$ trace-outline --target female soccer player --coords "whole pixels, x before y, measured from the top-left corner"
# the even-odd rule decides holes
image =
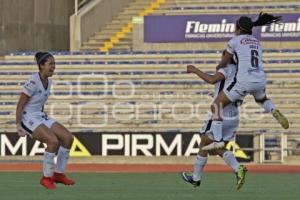
[[[193,174],[191,175],[185,172],[182,173],[182,176],[185,181],[195,186],[199,186],[201,182],[201,178],[203,171],[204,166],[206,165],[207,159],[208,151],[203,149],[202,147],[211,143],[214,141],[214,137],[212,134],[211,126],[212,122],[211,114],[200,132],[201,136],[201,142],[199,147],[199,151],[195,161]],[[212,75],[205,73],[195,67],[191,65],[187,66],[187,73],[194,73],[206,82],[215,85],[214,98],[215,99],[225,86],[232,82],[234,78],[236,73],[237,67],[236,63],[232,59],[228,65],[224,68],[218,69],[216,73]],[[222,137],[225,143],[234,140],[236,131],[237,131],[239,124],[239,116],[238,105],[243,102],[235,102],[231,103],[224,107],[221,113],[223,117],[222,132]],[[239,164],[232,152],[227,150],[223,147],[224,148],[217,149],[213,151],[208,152],[212,155],[218,155],[223,158],[226,163],[232,168],[236,175],[237,181],[237,189],[240,189],[243,185],[245,181],[245,175],[247,170],[245,166]],[[258,102],[264,109],[266,113],[271,113],[272,107],[274,110],[274,106],[271,100],[269,100],[265,95],[263,100]],[[225,54],[225,50],[222,55],[223,57]]]
[[[195,161],[193,174],[191,175],[186,172],[181,173],[183,180],[195,186],[200,186],[203,170],[203,169],[207,162],[208,156],[208,151],[202,149],[202,147],[211,143],[214,141],[211,128],[212,118],[211,114],[200,132],[201,136],[201,140],[198,154]],[[226,67],[218,70],[215,74],[211,75],[203,72],[195,67],[191,65],[187,66],[187,73],[194,73],[209,84],[214,84],[215,88],[214,93],[214,97],[215,99],[223,89],[224,85],[226,85],[232,81],[236,73],[237,67],[233,60]],[[235,135],[239,125],[239,118],[238,103],[231,103],[225,107],[222,111],[222,115],[224,119],[222,126],[222,136],[225,142],[226,143],[230,141],[235,139]],[[211,155],[216,154],[223,158],[226,163],[232,168],[236,175],[237,181],[236,186],[239,190],[243,185],[245,181],[245,177],[247,170],[245,166],[239,164],[232,152],[228,150],[223,147],[223,148],[212,151],[209,152]],[[224,57],[224,51],[223,54]]]
[[[55,61],[53,55],[47,52],[39,52],[34,55],[39,71],[33,74],[24,85],[16,109],[16,123],[18,135],[22,137],[28,135],[32,138],[46,144],[47,146],[44,153],[43,166],[43,176],[40,180],[40,184],[49,189],[56,189],[55,183],[61,183],[67,185],[73,185],[76,183],[72,180],[67,178],[64,173],[69,157],[70,150],[73,140],[73,136],[65,127],[48,116],[43,110],[46,102],[50,94],[51,83],[51,79],[48,78],[53,76],[55,68]],[[54,157],[58,149],[57,158],[57,162],[54,171]]]
[[[266,80],[262,63],[262,49],[259,42],[252,34],[252,28],[258,26],[268,25],[272,23],[275,23],[281,20],[281,16],[275,16],[264,13],[260,13],[258,18],[254,23],[249,17],[243,16],[236,21],[236,29],[235,34],[237,35],[228,42],[228,47],[220,63],[216,68],[225,68],[232,58],[237,64],[237,72],[232,82],[224,87],[223,91],[221,91],[211,106],[211,110],[213,114],[212,129],[215,141],[212,143],[203,147],[204,150],[210,150],[224,147],[224,143],[222,140],[222,118],[220,114],[220,110],[231,102],[242,101],[247,94],[252,94],[257,102],[265,104],[273,115],[276,118],[283,128],[287,129],[290,126],[288,121],[279,110],[276,109],[271,101],[266,98],[265,91]]]

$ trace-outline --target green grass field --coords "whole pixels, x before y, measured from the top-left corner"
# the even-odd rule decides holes
[[[285,200],[295,200],[300,199],[300,174],[272,174],[248,173],[246,182],[243,188],[239,191],[235,191],[235,179],[232,173],[208,173],[204,175],[202,183],[200,187],[196,188],[182,181],[179,174],[171,173],[138,174],[106,173],[72,173],[68,175],[77,181],[77,185],[69,187],[60,184],[56,190],[45,190],[39,183],[40,173],[28,173],[0,172],[0,200],[31,200],[35,199],[42,200],[52,199],[61,200],[91,200],[95,199],[119,200],[123,199],[134,200],[187,200],[191,199],[216,200],[220,199],[225,200],[254,200],[272,200],[276,199]]]

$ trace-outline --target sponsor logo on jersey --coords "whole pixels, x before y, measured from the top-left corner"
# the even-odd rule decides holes
[[[247,45],[251,44],[258,45],[259,43],[259,41],[257,39],[253,38],[244,38],[242,39],[241,39],[240,43],[243,45]]]
[[[34,88],[34,84],[30,82],[29,82],[25,84],[24,87],[29,90],[32,90]]]

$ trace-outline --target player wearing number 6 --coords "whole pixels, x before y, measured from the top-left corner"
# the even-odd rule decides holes
[[[281,16],[275,16],[265,13],[260,13],[258,19],[253,22],[250,17],[242,16],[236,22],[235,36],[228,42],[228,46],[220,63],[216,69],[225,68],[232,58],[237,64],[237,70],[233,81],[224,87],[223,91],[219,93],[218,97],[216,98],[211,106],[211,110],[213,114],[212,129],[215,140],[214,142],[201,148],[204,150],[208,150],[222,148],[224,147],[224,143],[222,140],[222,121],[221,112],[222,108],[232,102],[242,101],[246,95],[250,94],[254,96],[255,100],[259,103],[264,104],[269,108],[275,118],[276,118],[283,128],[287,129],[289,126],[289,122],[274,106],[271,100],[267,99],[265,91],[266,81],[265,73],[263,68],[262,55],[262,49],[259,40],[252,35],[252,28],[256,26],[262,26],[277,22],[281,20]]]

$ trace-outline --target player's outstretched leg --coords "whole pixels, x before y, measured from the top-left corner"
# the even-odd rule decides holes
[[[195,181],[194,182],[193,177],[192,173],[191,175],[186,172],[182,172],[181,175],[183,180],[186,182],[191,184],[195,187],[196,187],[200,186],[201,182],[199,179],[199,181]]]
[[[237,190],[238,190],[243,186],[245,182],[246,172],[248,171],[246,167],[244,165],[240,165],[237,172],[236,173],[237,184],[236,185]]]
[[[203,147],[202,146],[202,150],[206,150],[209,151],[207,150],[221,149],[225,146],[225,142],[223,141],[213,141],[213,142]]]
[[[275,118],[284,129],[288,129],[289,127],[289,123],[287,118],[277,109],[273,109],[272,112],[273,117]]]
[[[263,108],[264,108],[265,112],[270,113],[272,113],[273,116],[279,123],[284,129],[288,129],[289,127],[289,123],[287,118],[277,109],[276,108],[271,99],[268,99],[266,95],[263,95],[265,96],[261,99],[257,99],[257,97],[255,97],[255,101]],[[258,92],[258,96],[262,92]],[[265,93],[265,90],[263,90],[262,93]]]

